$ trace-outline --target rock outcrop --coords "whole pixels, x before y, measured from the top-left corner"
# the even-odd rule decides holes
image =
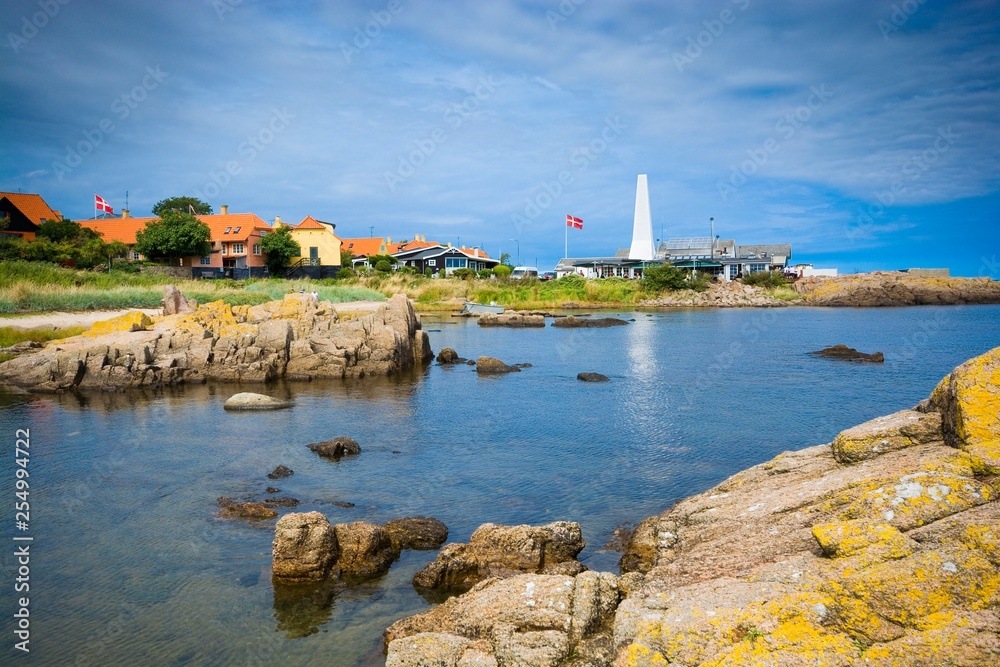
[[[385,525],[389,535],[393,550],[397,554],[403,550],[428,550],[440,548],[448,538],[448,528],[444,523],[431,517],[410,517],[388,521]]]
[[[440,364],[444,365],[449,364],[463,363],[466,361],[460,357],[454,349],[446,347],[441,349],[436,358],[436,361]]]
[[[229,306],[220,301],[202,305],[193,314],[165,316],[154,322],[140,312],[96,324],[81,336],[57,341],[33,354],[25,354],[0,365],[0,383],[40,391],[56,391],[72,389],[118,389],[210,381],[264,382],[283,377],[289,379],[340,378],[393,374],[433,358],[429,343],[410,302],[402,295],[393,296],[375,312],[341,322],[333,305],[296,294],[258,306]]]
[[[818,356],[837,360],[857,362],[880,363],[884,363],[884,356],[882,352],[868,353],[860,352],[843,344],[839,344],[809,353]]]
[[[450,599],[426,613],[398,621],[387,630],[384,637],[388,652],[386,667],[425,665],[491,665],[495,666],[518,665],[537,667],[568,664],[581,665],[609,665],[613,652],[609,639],[609,630],[619,598],[617,577],[610,573],[584,572],[575,576],[559,575],[548,576],[520,575],[504,579],[490,579],[478,585],[465,595]]]
[[[794,283],[792,288],[802,296],[801,305],[862,307],[885,306],[942,305],[980,303],[1000,303],[1000,282],[992,281],[988,278],[952,278],[921,276],[914,276],[898,272],[874,272],[870,273],[826,278],[805,278]]]
[[[480,316],[477,321],[478,325],[484,327],[540,328],[545,326],[545,317],[542,315],[532,315],[513,312],[508,313],[486,313]]]
[[[309,444],[307,448],[325,458],[339,459],[348,455],[357,455],[361,453],[360,445],[353,438],[343,436],[322,442]]]
[[[396,622],[386,633],[390,665],[613,665],[617,667],[667,665],[783,665],[866,666],[994,665],[1000,653],[1000,432],[1000,354],[1000,347],[955,369],[916,411],[907,410],[845,430],[833,443],[782,454],[638,524],[621,559],[622,577],[588,572],[572,577],[541,574],[490,580],[422,615]],[[601,596],[592,629],[574,644],[574,623],[565,613],[576,607],[580,582],[592,577],[611,577],[618,594]],[[438,559],[455,561],[454,573],[470,568],[468,554],[448,546]]]
[[[578,380],[586,382],[609,382],[610,380],[608,377],[602,374],[594,372],[582,372],[577,375]]]
[[[596,318],[569,316],[562,318],[558,318],[553,321],[552,326],[562,328],[605,328],[609,327],[627,325],[627,321],[622,319],[609,317],[603,318]]]
[[[188,314],[194,313],[197,309],[198,303],[194,300],[189,300],[173,285],[168,285],[164,291],[164,296],[161,302],[163,315]]]
[[[414,576],[413,582],[418,589],[435,590],[447,593],[461,592],[490,577],[503,577],[521,573],[544,574],[552,573],[575,575],[586,568],[575,558],[585,546],[579,523],[560,521],[540,526],[521,525],[507,526],[488,523],[481,526],[471,535],[469,544],[452,543],[445,546],[434,561],[427,565]]]

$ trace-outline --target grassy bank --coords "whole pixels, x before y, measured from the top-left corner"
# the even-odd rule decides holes
[[[9,347],[22,342],[30,341],[44,343],[81,334],[88,327],[80,326],[75,326],[57,329],[22,329],[10,327],[0,327],[0,348]],[[0,352],[0,363],[14,357],[16,355]]]
[[[174,284],[187,296],[203,303],[219,300],[235,305],[254,305],[280,298],[291,291],[317,291],[321,299],[339,302],[362,300],[384,300],[384,294],[365,285],[337,283],[327,280],[320,281],[271,279],[242,281],[226,280],[177,280],[166,277],[126,272],[101,273],[68,269],[44,263],[13,261],[0,263],[0,313],[30,312],[64,310],[71,311],[132,308],[154,308],[159,307],[165,285]]]

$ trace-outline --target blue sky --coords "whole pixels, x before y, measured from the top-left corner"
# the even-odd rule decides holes
[[[492,255],[520,250],[520,261],[550,269],[563,253],[566,213],[585,219],[583,231],[569,230],[571,256],[607,255],[630,244],[636,175],[648,173],[655,237],[708,236],[711,216],[718,234],[741,243],[792,243],[794,259],[850,271],[948,265],[956,275],[1000,275],[1000,2],[823,1],[605,2],[582,0],[460,3],[425,0],[272,3],[249,0],[179,0],[168,2],[9,0],[5,4],[0,189],[39,193],[69,218],[92,218],[94,192],[122,209],[127,191],[132,215],[146,215],[155,202],[170,195],[198,195],[214,206],[295,222],[307,215],[335,223],[342,236],[377,235],[479,245]]]

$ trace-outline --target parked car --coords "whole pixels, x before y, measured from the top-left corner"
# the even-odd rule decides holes
[[[516,280],[527,278],[539,278],[539,273],[536,267],[519,266],[514,268],[510,276],[511,279]]]
[[[555,279],[556,275],[554,271],[546,271],[539,276],[540,281],[546,281]]]

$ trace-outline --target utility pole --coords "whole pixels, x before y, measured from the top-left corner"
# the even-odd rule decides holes
[[[370,238],[374,237],[373,236],[374,226],[370,226]]]

